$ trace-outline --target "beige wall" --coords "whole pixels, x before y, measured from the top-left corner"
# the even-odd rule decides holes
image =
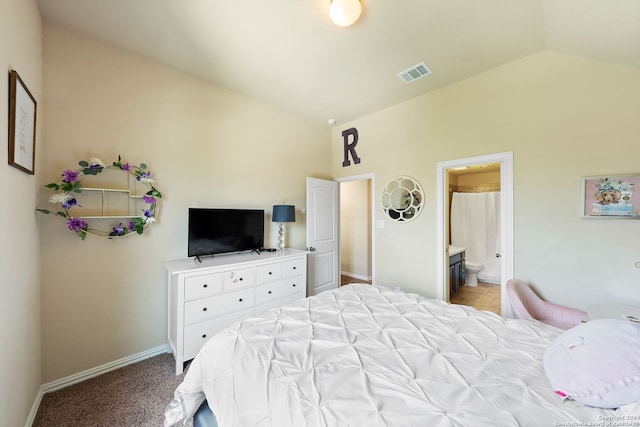
[[[413,221],[403,224],[386,221],[385,228],[376,230],[376,280],[381,285],[398,284],[405,290],[435,297],[440,284],[436,283],[436,162],[513,150],[514,160],[514,201],[515,275],[535,285],[546,299],[582,308],[592,303],[607,301],[640,302],[637,284],[640,279],[640,269],[633,266],[640,258],[640,221],[579,219],[580,178],[588,175],[639,173],[640,143],[640,69],[546,51],[522,59],[410,101],[333,128],[333,172],[336,177],[368,173],[376,173],[377,195],[388,180],[398,175],[409,175],[418,180],[426,190],[424,211]],[[358,154],[362,160],[361,164],[343,168],[341,130],[355,126],[359,133]]]
[[[341,269],[342,273],[358,279],[371,280],[371,243],[370,190],[371,180],[361,180],[342,182],[340,186],[340,247]]]
[[[40,15],[34,0],[3,0],[0,4],[0,62],[3,66],[0,81],[0,133],[5,148],[8,134],[8,74],[11,69],[16,70],[37,102],[36,156],[35,177],[8,165],[7,148],[0,149],[0,179],[3,183],[4,201],[0,223],[0,270],[2,274],[0,285],[0,339],[3,349],[0,359],[0,424],[8,426],[24,425],[38,392],[41,383],[40,330],[40,300],[38,235],[35,211],[36,203],[37,181],[41,173],[43,142],[41,125],[44,114],[40,108],[42,104],[42,51]]]
[[[305,202],[305,176],[328,178],[330,174],[330,129],[276,109],[142,58],[47,24],[44,33],[45,112],[46,160],[38,177],[40,184],[56,181],[64,169],[76,167],[78,160],[96,156],[109,163],[121,156],[132,163],[147,163],[163,196],[158,219],[143,235],[114,240],[90,236],[84,241],[66,229],[63,220],[42,214],[38,219],[42,231],[43,313],[43,382],[50,382],[166,343],[167,301],[166,278],[162,263],[167,260],[187,257],[187,207],[239,207],[266,209],[269,221],[272,205],[285,201],[301,209]],[[297,222],[288,227],[288,246],[305,247],[305,217],[298,212]],[[268,221],[265,245],[276,246],[277,229]],[[39,202],[46,205],[50,192],[44,189],[39,192]]]

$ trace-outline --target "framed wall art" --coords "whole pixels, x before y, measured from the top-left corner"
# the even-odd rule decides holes
[[[581,191],[582,195],[581,216],[584,218],[620,218],[640,219],[640,175],[608,175],[605,176],[582,177]]]
[[[35,142],[36,120],[36,109],[37,105],[36,101],[16,71],[11,70],[9,77],[9,122],[8,163],[13,166],[29,174],[33,175],[35,171]]]

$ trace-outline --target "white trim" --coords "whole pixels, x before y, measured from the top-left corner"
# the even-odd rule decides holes
[[[170,351],[168,345],[166,344],[126,357],[107,363],[55,381],[42,385],[42,389],[43,393],[52,392],[97,376],[158,355]]]
[[[445,220],[448,210],[446,200],[448,200],[447,175],[447,169],[478,164],[500,162],[501,202],[501,308],[502,317],[512,317],[506,293],[506,281],[514,276],[513,233],[513,152],[502,152],[488,155],[438,162],[436,170],[437,210],[436,252],[437,264],[437,283],[439,284],[437,297],[441,300],[447,300],[446,292],[447,284],[445,274],[448,270],[448,262],[446,245],[448,241],[448,234]]]
[[[370,210],[371,208],[371,222],[370,226],[371,228],[371,278],[364,280],[371,280],[374,285],[376,282],[375,278],[376,262],[375,263],[376,256],[376,212],[375,205],[376,207],[375,188],[376,190],[375,181],[375,173],[369,173],[358,175],[338,178],[334,179],[339,183],[352,181],[369,180],[371,181],[371,191],[370,195],[371,203]]]
[[[43,396],[44,394],[62,389],[69,386],[98,376],[106,373],[147,359],[161,354],[170,352],[170,347],[166,344],[126,357],[90,369],[46,384],[41,385],[38,395],[37,395],[26,422],[25,427],[30,427],[33,423]]]
[[[369,180],[375,181],[375,174],[371,173],[366,173],[368,174],[363,174],[351,176],[336,178],[335,181],[340,182],[358,181],[361,180]]]
[[[25,423],[25,427],[31,427],[34,421],[41,402],[44,393],[42,392],[42,388],[41,386],[39,390],[30,412]]]

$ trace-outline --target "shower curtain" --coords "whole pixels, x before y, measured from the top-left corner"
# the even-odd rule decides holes
[[[484,269],[478,273],[478,280],[489,283],[496,284],[501,284],[501,258],[495,255],[501,252],[500,219],[500,192],[472,193],[465,193],[453,192],[450,226],[451,230],[451,245],[466,248],[465,257],[467,261],[475,262],[484,264]]]

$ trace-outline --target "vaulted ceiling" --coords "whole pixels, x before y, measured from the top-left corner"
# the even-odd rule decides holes
[[[342,122],[363,116],[545,49],[594,58],[640,68],[640,0],[362,0],[363,12],[359,21],[347,28],[337,27],[328,18],[328,0],[37,0],[45,20],[176,68],[192,75],[315,120],[335,119]],[[408,85],[397,77],[397,73],[423,61],[433,73]]]

